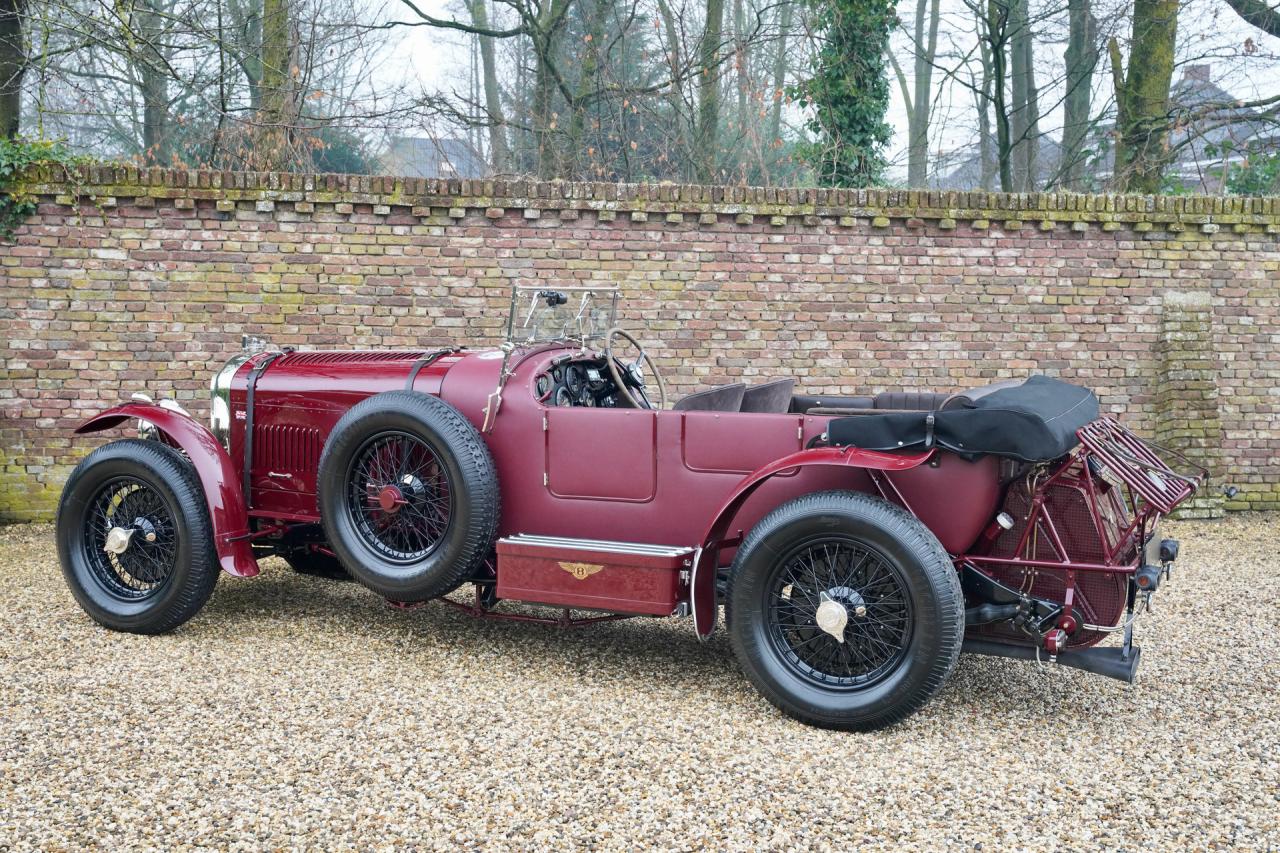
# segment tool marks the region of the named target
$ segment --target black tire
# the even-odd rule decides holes
[[[964,603],[957,572],[935,536],[916,517],[882,499],[857,492],[836,491],[810,494],[781,505],[756,524],[738,550],[729,578],[726,597],[728,627],[734,653],[749,679],[770,702],[799,721],[825,728],[867,731],[894,724],[920,708],[942,687],[956,665],[964,636]],[[839,638],[816,625],[818,607],[826,600],[837,601],[848,621]]]
[[[344,566],[356,580],[386,598],[406,602],[423,601],[446,594],[474,575],[492,549],[499,519],[499,494],[496,470],[480,432],[459,412],[441,399],[419,392],[391,391],[369,397],[344,414],[330,435],[320,460],[318,486],[321,515],[326,537]],[[374,502],[374,498],[400,504],[388,509]]]
[[[109,443],[93,451],[75,468],[64,487],[57,515],[56,538],[63,575],[80,605],[97,623],[114,630],[142,634],[159,634],[173,630],[194,616],[210,598],[220,572],[205,498],[191,463],[174,449],[154,441],[131,439]],[[104,550],[107,532],[112,526],[132,531],[125,552],[113,556]]]

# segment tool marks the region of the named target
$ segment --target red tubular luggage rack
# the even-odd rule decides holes
[[[1208,470],[1191,462],[1183,455],[1164,447],[1146,442],[1112,418],[1100,418],[1079,429],[1076,434],[1084,447],[1101,463],[1159,513],[1167,514],[1196,491],[1208,477]],[[1153,446],[1199,472],[1190,476],[1176,472],[1153,450]]]

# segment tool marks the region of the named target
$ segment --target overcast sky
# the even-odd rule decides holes
[[[1179,15],[1179,66],[1173,79],[1180,79],[1187,64],[1210,63],[1213,81],[1239,99],[1251,100],[1280,93],[1280,41],[1242,22],[1223,0],[1186,0]],[[467,90],[471,59],[466,36],[426,27],[405,28],[389,47],[379,75],[389,81],[402,81],[426,91]],[[947,80],[945,74],[935,72],[935,109],[930,147],[937,153],[971,145],[976,137],[973,97],[966,87]],[[1060,79],[1063,65],[1065,13],[1058,13],[1036,28],[1045,37],[1037,43],[1037,79],[1043,89],[1041,108],[1045,115],[1041,128],[1057,138],[1062,122]],[[943,18],[939,41],[940,65],[953,68],[957,61],[940,56],[950,51],[958,55],[973,49],[972,14],[961,0],[943,0]],[[888,118],[895,132],[888,154],[891,164],[905,173],[906,112],[896,79],[890,74],[892,98]],[[910,74],[908,33],[916,2],[905,0],[898,5],[904,27],[895,34],[893,43],[905,70]],[[1111,99],[1111,70],[1105,59],[1095,72],[1094,109]],[[1107,20],[1121,20],[1129,0],[1094,0],[1095,11],[1101,20],[1106,35]],[[417,5],[428,13],[444,18],[462,10],[456,0],[421,0]],[[399,0],[385,0],[384,13],[389,19],[410,21],[416,19]],[[1048,0],[1031,0],[1033,9],[1048,7]],[[1127,31],[1120,33],[1122,44]]]

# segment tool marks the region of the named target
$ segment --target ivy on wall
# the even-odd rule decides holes
[[[42,167],[58,167],[64,174],[62,179],[75,184],[76,167],[88,163],[88,158],[74,155],[59,141],[31,140],[20,138],[0,138],[0,240],[10,240],[15,230],[36,208],[36,196],[24,186],[23,176],[30,170]]]
[[[883,58],[888,47],[889,34],[897,22],[894,0],[807,0],[819,47],[813,59],[813,75],[792,89],[801,107],[813,109],[807,126],[817,139],[803,145],[802,155],[814,165],[820,185],[851,187],[874,187],[882,177],[885,165],[882,153],[892,134],[885,117],[889,104],[889,87]]]

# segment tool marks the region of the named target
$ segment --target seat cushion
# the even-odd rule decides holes
[[[783,378],[745,388],[740,411],[762,413],[786,413],[789,409],[795,386],[795,380],[791,378]]]
[[[945,410],[956,408],[973,408],[976,401],[996,391],[1006,388],[1021,386],[1025,380],[1019,379],[1011,379],[969,390],[952,394],[947,399],[938,409]]]
[[[789,411],[793,413],[806,413],[813,409],[820,407],[827,409],[874,409],[874,398],[870,396],[803,395],[794,393]]]
[[[735,383],[707,389],[687,395],[676,402],[673,406],[673,410],[690,411],[708,411],[739,412],[746,387],[744,383]]]
[[[940,393],[925,391],[888,391],[875,395],[874,409],[882,409],[916,411],[933,411],[940,408],[950,395],[946,393]]]

